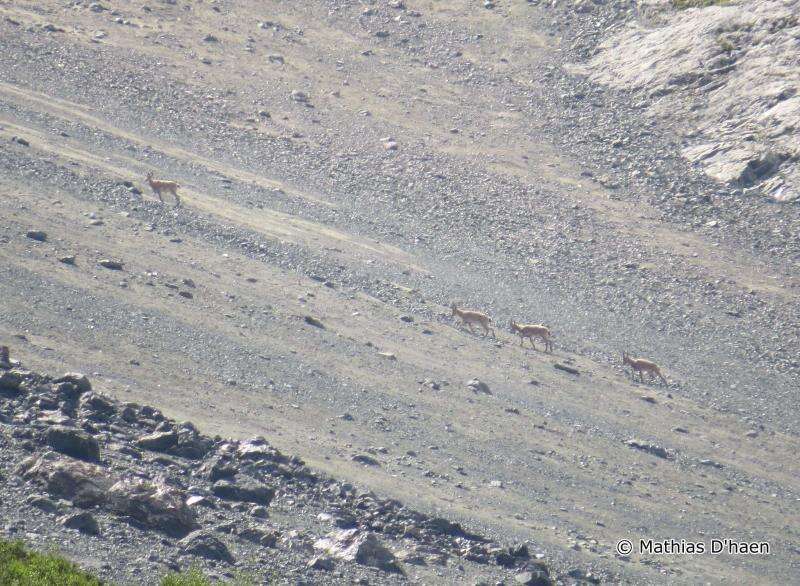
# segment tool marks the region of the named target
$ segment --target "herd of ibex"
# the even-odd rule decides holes
[[[524,339],[528,339],[535,351],[534,337],[540,339],[544,344],[546,352],[552,352],[553,348],[552,334],[547,326],[540,324],[520,324],[511,319],[510,324],[510,331],[520,336],[520,346],[523,346]],[[470,332],[474,333],[473,325],[478,325],[483,329],[484,335],[492,334],[492,338],[496,338],[495,332],[491,325],[493,320],[487,315],[481,312],[459,308],[454,302],[451,306],[453,316],[457,317],[469,328]],[[648,374],[652,381],[658,376],[664,384],[669,384],[657,364],[649,360],[641,358],[633,358],[623,351],[622,355],[623,365],[632,367],[634,377],[638,372],[640,380],[644,383],[644,373]]]
[[[526,338],[530,341],[531,346],[536,349],[534,338],[540,339],[544,345],[546,352],[552,352],[553,348],[552,334],[547,326],[540,324],[520,324],[511,319],[510,324],[510,331],[520,336],[520,346],[523,346]],[[474,333],[473,324],[481,327],[485,335],[491,334],[493,338],[497,338],[492,324],[492,319],[486,314],[476,311],[458,308],[454,302],[451,306],[453,316],[457,317]],[[633,358],[623,351],[623,365],[630,365],[634,374],[638,373],[641,381],[644,382],[644,373],[647,372],[652,381],[657,375],[665,385],[667,381],[656,364],[651,361],[641,358]],[[148,172],[146,178],[149,185],[163,204],[162,192],[170,193],[174,196],[176,208],[181,204],[177,191],[180,186],[176,181],[154,179],[152,172]]]

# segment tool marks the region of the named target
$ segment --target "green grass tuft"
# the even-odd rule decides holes
[[[101,586],[103,582],[80,569],[74,564],[62,557],[56,555],[35,553],[26,550],[21,542],[0,541],[0,583],[4,586]]]
[[[171,573],[164,577],[161,582],[161,586],[212,586],[212,582],[197,569],[193,569],[186,572],[178,573]]]
[[[91,575],[61,556],[54,554],[45,554],[29,551],[21,541],[10,541],[0,540],[0,586],[107,586],[105,582]],[[159,582],[160,586],[213,586],[213,582],[198,569],[191,569],[185,572],[168,574]],[[248,576],[239,576],[228,584],[232,586],[252,586],[258,582]]]

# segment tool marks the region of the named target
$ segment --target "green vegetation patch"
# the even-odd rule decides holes
[[[161,586],[212,586],[212,582],[198,570],[193,569],[186,572],[180,573],[171,573],[164,577],[161,583]]]
[[[26,550],[21,542],[0,541],[0,583],[4,586],[101,586],[103,582],[81,570],[74,564],[62,557],[50,554],[42,554]]]
[[[42,554],[28,550],[21,541],[10,541],[0,540],[0,586],[111,586],[105,582],[82,570],[73,563],[61,556],[54,554]],[[215,584],[198,569],[191,569],[185,572],[168,574],[159,581],[159,586],[211,586]],[[225,583],[231,586],[252,586],[258,582],[248,576],[238,576],[234,581]]]

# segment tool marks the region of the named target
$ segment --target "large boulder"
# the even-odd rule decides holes
[[[24,394],[24,390],[21,386],[23,379],[20,373],[13,370],[1,372],[0,375],[0,397],[15,398],[20,395]]]
[[[44,485],[46,491],[53,496],[70,500],[78,507],[89,508],[104,504],[107,498],[107,493],[113,481],[109,476],[107,471],[97,466],[77,461],[60,459],[53,453],[47,453],[40,456],[30,458],[21,464],[18,471],[25,479]]]
[[[91,535],[100,535],[100,529],[97,521],[93,515],[87,511],[83,511],[67,515],[59,519],[59,523],[65,527],[77,530],[79,532]]]
[[[183,428],[178,433],[178,443],[170,449],[169,453],[173,455],[193,460],[198,460],[204,458],[214,446],[213,440],[200,434],[195,430],[191,428]]]
[[[199,471],[202,476],[213,482],[223,479],[229,479],[235,477],[239,470],[238,466],[229,456],[223,455],[215,455],[202,464]]]
[[[267,547],[275,547],[277,542],[278,535],[276,531],[272,529],[265,529],[255,526],[243,526],[236,529],[236,535],[242,539]]]
[[[434,533],[454,537],[462,537],[471,538],[476,537],[466,532],[460,524],[456,522],[452,522],[440,517],[434,517],[436,518],[431,518],[424,522],[424,527]]]
[[[212,560],[225,562],[232,565],[235,561],[227,546],[219,538],[208,532],[199,530],[191,533],[179,541],[178,545],[184,553]]]
[[[166,452],[178,443],[178,434],[173,431],[166,431],[164,432],[155,432],[149,435],[147,435],[137,440],[136,444],[138,448],[159,452]]]
[[[269,444],[265,438],[258,436],[253,438],[239,442],[236,448],[236,453],[241,460],[267,460],[284,463],[290,460]]]
[[[139,439],[136,444],[140,448],[182,457],[194,460],[202,459],[213,447],[214,443],[211,439],[201,435],[193,428],[185,427],[177,431],[173,429],[156,431]]]
[[[85,393],[91,392],[92,388],[90,380],[83,374],[79,373],[69,372],[58,378],[53,381],[56,384],[60,384],[64,383],[72,387],[78,395]]]
[[[530,568],[525,571],[517,574],[514,577],[515,584],[526,586],[553,586],[554,583],[547,573],[542,568]]]
[[[100,449],[98,441],[85,432],[78,429],[60,426],[55,426],[48,429],[46,433],[46,438],[47,444],[55,450],[69,456],[91,462],[97,462],[100,458]]]
[[[356,529],[349,529],[330,533],[324,538],[317,540],[314,545],[315,549],[321,550],[333,557],[347,561],[354,561],[359,564],[377,568],[387,572],[403,573],[393,553],[388,548],[382,544],[375,534],[369,532],[363,533]]]
[[[122,480],[113,485],[108,494],[110,508],[116,513],[132,520],[148,528],[158,530],[173,537],[184,537],[197,527],[194,512],[187,506],[184,492],[161,483],[155,483],[139,480]]]
[[[107,397],[93,393],[89,393],[81,396],[80,403],[81,414],[88,419],[95,421],[105,422],[110,420],[117,410],[116,406],[112,400]]]
[[[266,506],[270,504],[275,495],[275,489],[257,481],[242,477],[235,482],[224,480],[220,480],[214,483],[212,489],[214,495],[223,499],[244,502],[248,502]]]

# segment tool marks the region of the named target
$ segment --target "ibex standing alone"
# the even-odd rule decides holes
[[[512,319],[509,324],[512,332],[517,333],[520,337],[520,345],[522,346],[525,338],[528,338],[535,351],[536,348],[533,339],[535,337],[539,338],[545,343],[545,351],[552,351],[553,347],[553,343],[551,339],[551,332],[546,326],[539,324],[518,324]]]
[[[491,333],[493,338],[496,338],[495,331],[490,325],[492,321],[490,317],[481,312],[459,309],[454,302],[451,306],[452,311],[452,315],[460,318],[462,322],[466,324],[471,332],[474,333],[472,324],[477,324],[481,326],[486,334]]]
[[[661,379],[664,384],[669,384],[661,372],[657,364],[649,360],[640,358],[631,358],[624,350],[622,354],[623,361],[623,365],[629,365],[633,369],[634,375],[638,372],[640,377],[641,382],[644,382],[643,376],[644,372],[648,372],[652,381],[657,376]]]
[[[148,172],[147,177],[147,181],[154,193],[158,196],[159,200],[163,203],[164,201],[162,196],[162,192],[172,193],[175,199],[175,207],[180,206],[180,199],[177,192],[178,188],[180,187],[178,183],[174,181],[152,179],[154,178],[152,172]]]

